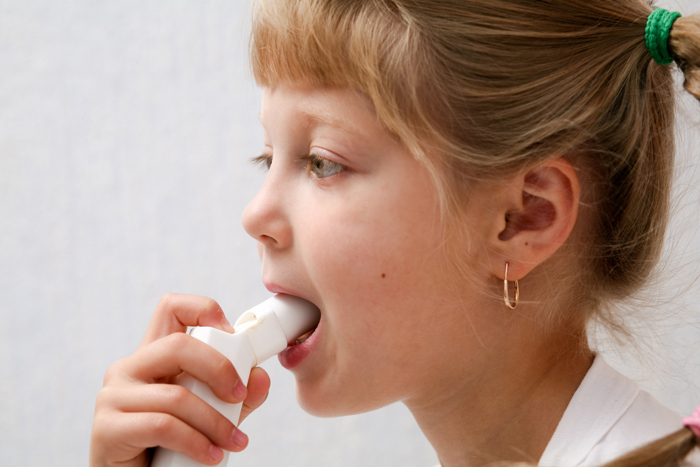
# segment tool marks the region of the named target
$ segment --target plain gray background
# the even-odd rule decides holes
[[[257,121],[260,93],[252,81],[245,56],[250,14],[248,1],[118,0],[0,0],[0,385],[0,466],[86,466],[95,397],[107,366],[132,352],[140,342],[159,297],[166,292],[203,294],[217,299],[231,319],[269,296],[261,284],[256,248],[239,223],[242,210],[261,184],[264,174],[247,162],[262,150],[262,132]],[[629,323],[639,336],[636,345],[621,347],[603,332],[593,337],[613,364],[678,412],[689,413],[700,401],[700,354],[698,261],[700,257],[698,150],[700,106],[690,101],[680,111],[678,180],[674,202],[674,217],[660,278],[646,294],[628,306],[635,316]],[[232,465],[430,466],[437,459],[405,408],[397,404],[373,413],[335,419],[316,419],[302,412],[294,401],[292,376],[273,360],[265,364],[274,382],[268,402],[242,426],[252,439],[246,452],[233,457]],[[700,8],[700,1],[685,1],[678,8],[687,14]]]

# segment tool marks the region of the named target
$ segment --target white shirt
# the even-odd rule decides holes
[[[580,467],[599,466],[641,446],[676,431],[682,427],[681,417],[658,402],[649,394],[640,390],[636,384],[609,366],[600,355],[596,355],[592,366],[574,395],[567,408],[541,458],[538,465],[544,467]],[[688,466],[700,466],[700,456],[697,452],[689,458]]]

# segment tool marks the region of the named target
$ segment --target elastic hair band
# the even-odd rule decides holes
[[[661,65],[667,65],[673,62],[673,58],[670,55],[668,49],[668,39],[673,23],[681,14],[677,12],[672,12],[661,8],[657,8],[648,16],[645,32],[645,39],[647,48],[656,62]]]
[[[682,422],[684,426],[689,428],[694,433],[696,437],[700,438],[700,407],[698,407],[692,415],[688,417],[683,418]]]

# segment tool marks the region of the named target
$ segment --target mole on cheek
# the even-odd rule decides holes
[[[384,278],[386,277],[386,274],[384,273],[382,273],[381,277]]]

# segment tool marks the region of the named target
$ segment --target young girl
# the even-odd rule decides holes
[[[263,281],[270,292],[296,295],[317,304],[323,317],[313,335],[279,355],[282,365],[295,373],[298,403],[311,414],[331,416],[366,412],[400,400],[408,407],[445,466],[475,466],[500,461],[538,463],[543,466],[678,465],[699,442],[700,420],[679,418],[610,367],[588,347],[586,328],[589,320],[610,320],[611,305],[641,289],[659,256],[668,215],[673,155],[674,96],[670,62],[675,61],[686,72],[686,89],[700,97],[700,19],[654,10],[642,0],[259,0],[254,19],[251,52],[254,75],[265,91],[260,116],[265,132],[264,151],[257,160],[270,169],[264,185],[243,215],[244,228],[258,241]],[[245,401],[244,417],[264,401],[270,382],[263,369],[254,369],[246,390],[229,361],[211,348],[183,333],[187,326],[203,325],[232,330],[217,303],[201,296],[167,295],[160,301],[141,347],[108,369],[97,403],[91,449],[91,465],[147,465],[150,447],[158,445],[180,451],[200,462],[214,466],[222,457],[222,449],[238,451],[246,447],[246,436],[196,396],[171,383],[184,371],[207,383],[223,401]]]

